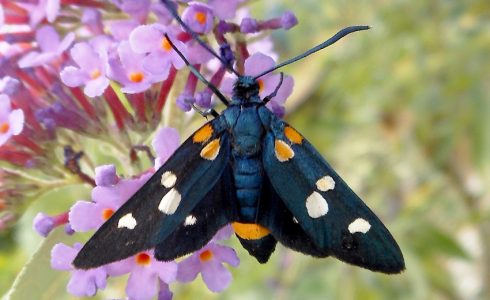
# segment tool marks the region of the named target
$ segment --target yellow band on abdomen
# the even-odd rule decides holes
[[[255,240],[260,239],[268,235],[270,232],[268,229],[258,224],[233,222],[231,225],[235,232],[240,238],[248,240]]]

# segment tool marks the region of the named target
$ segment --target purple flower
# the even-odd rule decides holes
[[[146,56],[145,54],[135,52],[131,48],[129,42],[124,41],[120,43],[118,49],[119,59],[113,58],[109,59],[109,76],[123,85],[121,91],[125,93],[138,93],[146,90],[151,87],[152,84],[158,81],[164,80],[168,75],[170,66],[168,64],[164,65],[159,74],[153,74],[147,71],[143,66],[144,60]]]
[[[95,168],[95,182],[97,186],[112,186],[118,183],[119,182],[119,178],[116,173],[116,169],[114,165],[102,165]]]
[[[192,72],[189,72],[186,83],[182,92],[177,98],[176,103],[178,107],[187,112],[191,110],[192,106],[196,101],[196,100],[194,96],[196,90],[198,79]],[[199,72],[200,66],[200,65],[196,65],[194,66]]]
[[[244,1],[242,0],[209,0],[208,5],[212,7],[214,15],[220,19],[223,20],[230,19],[234,18],[237,10],[238,5],[242,2]]]
[[[171,64],[177,69],[184,68],[185,64],[178,54],[174,51],[166,37],[164,35],[167,29],[158,24],[144,25],[139,26],[132,31],[130,35],[129,40],[132,48],[136,53],[143,54],[150,53],[144,59],[144,68],[153,74],[161,76],[163,75],[167,76],[170,65]],[[169,33],[172,43],[182,52],[186,58],[187,50],[186,45]]]
[[[18,135],[22,132],[24,125],[24,112],[20,109],[16,109],[12,110],[10,98],[5,94],[0,94],[0,146],[5,144],[13,135]]]
[[[110,186],[96,186],[92,191],[92,202],[82,201],[77,201],[74,206],[70,209],[69,216],[69,221],[73,230],[79,232],[87,231],[99,228],[105,221],[109,219],[116,210],[123,204],[151,177],[151,173],[146,173],[135,179],[122,179],[117,184]],[[103,167],[102,169],[98,169],[98,172],[107,172]]]
[[[40,211],[35,217],[33,221],[33,226],[34,230],[44,237],[47,237],[50,232],[55,228],[55,222],[52,217],[49,216],[41,212]]]
[[[60,0],[39,0],[37,5],[27,4],[21,4],[21,6],[28,10],[30,19],[30,26],[35,27],[46,18],[51,24],[55,20],[58,15],[60,8]]]
[[[67,287],[68,292],[79,297],[88,296],[94,296],[98,289],[103,289],[106,285],[106,281],[107,273],[104,267],[87,270],[77,270],[72,266],[72,262],[82,247],[82,245],[78,243],[74,244],[73,248],[61,243],[54,246],[51,252],[51,267],[54,269],[66,271],[71,271],[71,277]]]
[[[285,75],[281,86],[278,91],[277,95],[271,99],[271,100],[266,106],[277,115],[281,117],[285,114],[284,105],[285,101],[292,92],[294,84],[292,77]],[[256,53],[245,60],[245,75],[255,76],[268,69],[272,68],[275,64],[274,60],[270,57],[261,53]],[[280,81],[280,74],[266,74],[258,79],[260,97],[263,98],[271,94],[277,87]],[[228,78],[223,81],[222,90],[230,94],[234,80]]]
[[[244,33],[255,33],[261,30],[258,22],[256,19],[252,18],[243,18],[240,25],[240,31]]]
[[[249,44],[247,48],[250,53],[255,53],[259,52],[266,55],[270,57],[275,61],[277,61],[279,57],[277,53],[277,52],[274,51],[274,43],[270,36],[267,36],[254,42]]]
[[[158,130],[152,142],[152,146],[155,151],[157,155],[155,162],[155,169],[158,169],[174,152],[178,148],[180,144],[180,137],[178,132],[175,128],[165,127],[167,128],[162,128]]]
[[[244,33],[253,33],[261,31],[282,28],[288,30],[296,25],[298,21],[295,15],[290,11],[286,11],[281,17],[267,20],[265,21],[259,21],[253,18],[247,17],[243,18],[240,27],[240,31]]]
[[[43,26],[36,31],[36,41],[40,48],[41,52],[35,51],[30,52],[19,60],[19,67],[24,68],[38,66],[43,65],[56,59],[58,59],[63,52],[68,49],[73,42],[75,38],[75,34],[71,32],[66,35],[62,41],[56,31],[52,26]]]
[[[209,51],[204,48],[196,42],[192,40],[186,44],[187,51],[187,55],[186,57],[189,62],[194,65],[197,64],[202,64],[206,63],[215,57],[211,55]]]
[[[186,112],[189,112],[192,108],[192,104],[196,103],[195,102],[195,99],[193,95],[185,91],[179,95],[176,100],[176,105],[182,110]]]
[[[139,26],[139,23],[133,20],[116,20],[108,22],[107,23],[109,30],[114,38],[119,41],[127,40],[132,30]]]
[[[0,79],[0,93],[2,93],[10,96],[14,94],[18,89],[20,85],[19,81],[17,79],[7,76],[6,76]]]
[[[63,213],[58,215],[52,216],[47,215],[41,212],[34,217],[33,223],[33,229],[39,233],[42,237],[47,237],[52,230],[58,226],[62,225],[67,224],[68,220],[68,213]]]
[[[287,12],[284,12],[280,19],[281,25],[283,29],[287,30],[293,27],[298,24],[298,21],[296,17],[293,12],[289,11],[285,11]]]
[[[177,263],[173,262],[164,262],[156,260],[153,256],[153,251],[144,251],[134,256],[112,264],[107,265],[108,274],[112,276],[117,276],[130,273],[126,288],[126,292],[130,299],[152,299],[158,292],[157,288],[160,280],[166,283],[161,288],[168,290],[167,284],[174,281],[177,275]]]
[[[169,25],[174,19],[170,12],[168,10],[161,2],[161,1],[156,2],[158,3],[152,3],[151,6],[151,11],[155,14],[157,18],[159,23],[166,25]],[[169,3],[173,4],[176,9],[176,3],[172,2]]]
[[[72,59],[79,67],[71,66],[65,67],[60,74],[61,79],[66,86],[75,87],[85,85],[84,92],[88,97],[94,97],[102,95],[109,84],[109,80],[106,75],[108,66],[108,59],[107,52],[100,47],[98,52],[92,45],[84,42],[74,45],[70,52]]]
[[[5,17],[4,13],[3,4],[0,4],[0,26],[3,26],[5,22]]]
[[[189,257],[180,262],[177,275],[177,280],[183,282],[189,282],[195,279],[200,272],[203,280],[209,289],[214,292],[219,292],[225,289],[231,282],[232,276],[229,270],[224,267],[223,263],[225,262],[234,267],[239,266],[239,260],[234,249],[211,242],[202,249],[194,253]]]
[[[92,32],[97,35],[102,35],[104,31],[104,25],[102,21],[102,14],[99,10],[92,8],[88,8],[84,9],[83,14],[81,20],[83,24],[87,26],[88,29]]]
[[[211,106],[211,100],[212,94],[209,90],[205,89],[204,91],[197,93],[195,97],[196,101],[196,103],[199,107],[209,109]]]
[[[146,19],[150,10],[151,0],[112,0],[113,3],[124,12],[128,14],[140,23],[143,23]]]
[[[184,11],[182,15],[183,20],[195,33],[207,34],[213,29],[214,21],[211,7],[203,3],[197,2],[190,2],[188,7]]]

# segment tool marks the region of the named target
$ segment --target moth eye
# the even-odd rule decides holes
[[[354,234],[346,233],[343,234],[342,243],[342,247],[345,249],[350,251],[355,250],[357,249],[359,244]]]

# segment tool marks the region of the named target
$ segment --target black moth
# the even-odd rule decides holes
[[[405,267],[401,251],[391,234],[377,217],[348,186],[307,140],[291,126],[271,113],[265,105],[278,91],[260,100],[257,79],[265,74],[326,47],[352,32],[368,29],[368,26],[354,26],[343,29],[322,44],[255,77],[241,76],[183,23],[172,6],[163,1],[177,20],[193,37],[238,76],[230,102],[196,70],[189,66],[196,76],[209,86],[227,107],[221,114],[211,110],[214,119],[204,125],[185,141],[175,153],[94,235],[85,245],[73,262],[76,268],[87,269],[123,259],[153,247],[157,260],[172,260],[198,250],[207,244],[217,231],[231,223],[243,247],[261,263],[267,262],[278,241],[289,248],[316,257],[333,256],[345,262],[371,270],[387,273],[400,273]],[[167,37],[169,41],[184,61],[188,62]]]

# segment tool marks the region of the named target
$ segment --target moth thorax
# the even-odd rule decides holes
[[[233,90],[233,97],[235,101],[244,102],[260,102],[259,91],[259,83],[253,77],[249,76],[241,76],[236,80]]]

